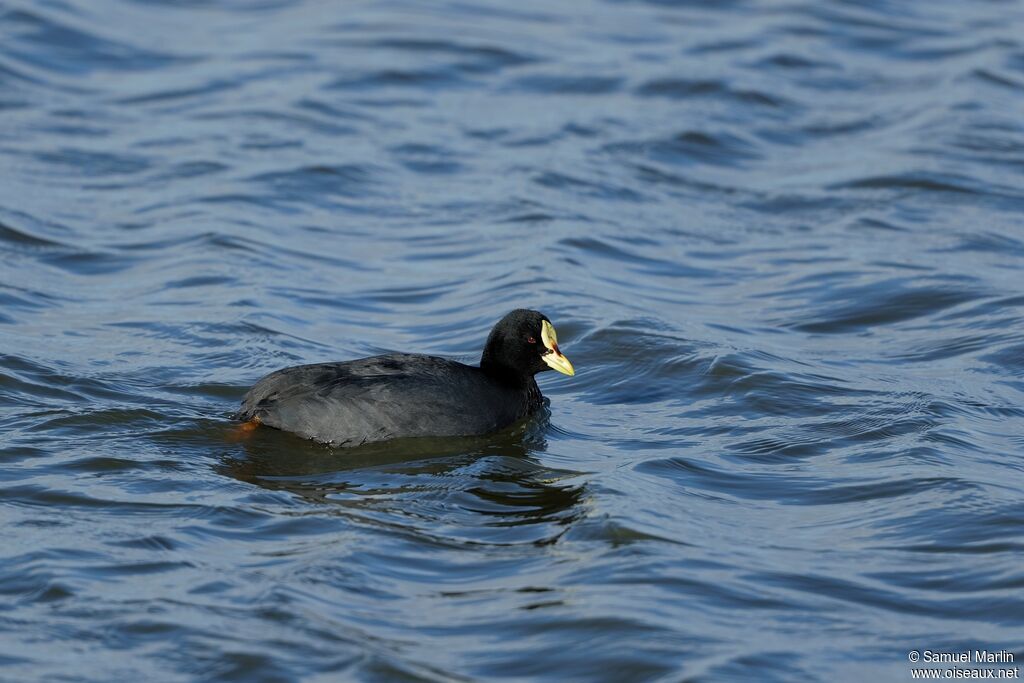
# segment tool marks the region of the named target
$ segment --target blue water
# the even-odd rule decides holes
[[[0,2],[0,679],[7,681],[910,681],[909,650],[1006,649],[1024,658],[1024,5],[998,1],[605,1],[47,0]],[[508,309],[536,307],[552,318],[577,377],[541,376],[550,414],[492,439],[405,444],[349,455],[264,429],[240,441],[227,418],[260,375],[290,364],[355,358],[389,350],[424,352],[475,362],[490,326]]]

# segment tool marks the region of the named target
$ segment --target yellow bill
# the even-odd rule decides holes
[[[542,328],[541,335],[543,343],[548,352],[542,355],[542,359],[548,366],[557,371],[570,376],[574,376],[575,372],[571,362],[560,352],[558,347],[556,331],[549,321],[545,320],[542,323]]]

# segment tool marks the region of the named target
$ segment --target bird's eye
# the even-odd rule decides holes
[[[536,339],[533,337],[531,336],[527,338],[527,342],[531,344],[536,344]]]

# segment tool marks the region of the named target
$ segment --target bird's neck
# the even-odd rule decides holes
[[[527,395],[527,411],[532,413],[535,410],[542,404],[543,397],[534,377],[530,377],[526,391]]]
[[[521,372],[504,365],[492,362],[485,356],[480,363],[480,369],[490,377],[505,384],[516,386],[520,386],[525,385],[530,378],[524,377]]]
[[[521,403],[519,410],[518,417],[524,417],[533,413],[543,404],[543,397],[534,376],[525,375],[506,366],[489,363],[482,360],[480,366],[482,371],[493,381],[519,394]]]
[[[532,387],[536,390],[537,386],[533,376],[525,375],[519,370],[494,361],[485,350],[480,362],[480,369],[489,377],[507,386],[518,389],[528,390]]]

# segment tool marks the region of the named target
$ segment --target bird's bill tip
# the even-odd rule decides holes
[[[551,368],[566,375],[571,376],[575,375],[574,367],[568,359],[558,351],[552,351],[542,356],[542,360]]]

